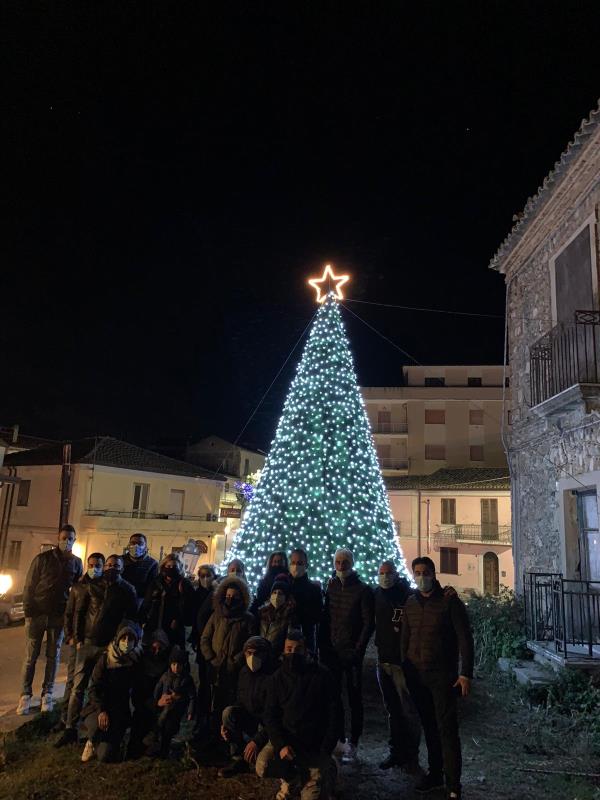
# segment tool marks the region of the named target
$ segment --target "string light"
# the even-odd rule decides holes
[[[392,559],[401,574],[407,575],[406,565],[396,536],[386,490],[380,470],[367,414],[359,389],[345,331],[337,301],[339,286],[329,290],[316,316],[284,405],[266,463],[243,523],[223,564],[236,557],[245,562],[248,583],[255,588],[264,571],[268,555],[275,550],[291,551],[296,546],[308,552],[310,575],[325,585],[333,570],[333,556],[337,548],[346,547],[354,552],[356,570],[369,582],[374,582],[381,560]]]

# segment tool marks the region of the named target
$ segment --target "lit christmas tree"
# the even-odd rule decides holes
[[[342,297],[340,287],[348,277],[335,277],[328,265],[322,278],[311,280],[321,303],[285,403],[267,460],[243,524],[225,560],[240,558],[245,562],[247,578],[253,589],[264,571],[268,555],[275,550],[291,551],[296,545],[308,551],[310,575],[325,584],[333,571],[333,553],[342,546],[354,552],[356,570],[368,582],[374,582],[381,560],[393,559],[401,573],[406,574],[406,565],[395,536],[394,526],[366,412],[357,382],[337,299]]]

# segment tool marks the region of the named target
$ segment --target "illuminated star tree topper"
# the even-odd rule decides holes
[[[306,549],[309,559],[309,575],[325,584],[333,571],[333,555],[339,547],[353,550],[357,572],[368,582],[374,582],[381,560],[393,559],[401,574],[406,574],[406,565],[397,541],[385,487],[379,467],[368,419],[358,385],[338,302],[342,297],[341,288],[350,276],[336,276],[328,264],[321,278],[308,281],[317,291],[318,309],[287,397],[266,462],[245,519],[225,559],[239,558],[244,561],[249,584],[254,588],[264,571],[268,555],[275,550],[291,551],[295,547]]]

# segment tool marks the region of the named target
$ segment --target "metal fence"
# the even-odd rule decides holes
[[[530,377],[531,405],[535,406],[576,384],[600,384],[600,311],[576,311],[574,323],[559,323],[533,345],[530,350]]]
[[[442,528],[435,534],[438,539],[446,541],[457,541],[487,544],[505,544],[510,545],[512,542],[512,527],[509,525],[500,525],[492,523],[484,523],[480,524],[459,524],[449,527]]]

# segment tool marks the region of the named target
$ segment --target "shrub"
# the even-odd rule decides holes
[[[524,602],[506,587],[501,587],[500,595],[496,596],[474,594],[467,602],[473,632],[475,647],[476,666],[480,668],[489,668],[494,666],[499,657],[520,658],[528,657],[526,646]]]

